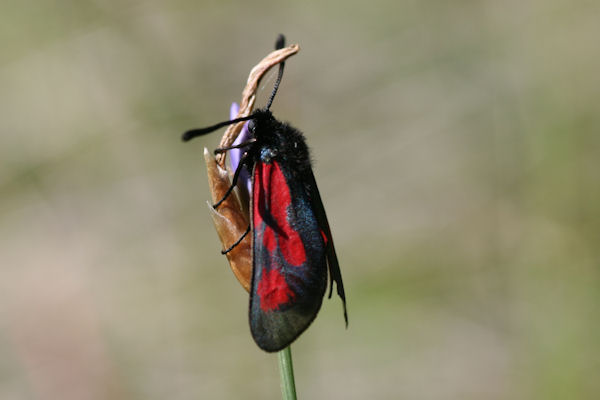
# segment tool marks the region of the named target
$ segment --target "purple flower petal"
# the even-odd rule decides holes
[[[251,181],[249,173],[243,166],[238,179],[238,188],[241,190],[247,189],[246,195],[251,194]],[[245,149],[233,149],[229,151],[229,157],[232,171],[236,171],[240,162],[242,156]],[[250,134],[247,128],[248,122],[246,122],[243,127],[239,135],[234,142],[233,145],[237,145],[241,143],[245,142],[251,138]],[[237,103],[233,102],[230,108],[230,119],[236,118],[239,111],[239,107]]]

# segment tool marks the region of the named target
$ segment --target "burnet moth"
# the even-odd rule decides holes
[[[252,137],[245,142],[231,147],[216,149],[215,154],[238,148],[245,150],[233,175],[232,184],[222,199],[212,206],[216,209],[227,198],[236,185],[242,169],[249,171],[252,178],[250,198],[250,226],[244,235],[230,248],[223,252],[230,251],[248,232],[252,232],[252,258],[253,268],[250,294],[249,319],[252,336],[260,348],[269,352],[278,351],[286,347],[308,328],[320,309],[326,289],[329,270],[329,298],[335,281],[338,294],[342,301],[346,326],[348,322],[344,289],[340,270],[326,214],[312,170],[309,153],[303,134],[293,127],[274,118],[269,109],[273,101],[283,74],[284,62],[280,62],[278,76],[266,107],[255,111],[248,116],[226,121],[204,128],[187,131],[183,135],[184,141],[212,132],[224,126],[248,120],[248,128]],[[283,48],[285,39],[281,34],[276,41],[276,49]]]

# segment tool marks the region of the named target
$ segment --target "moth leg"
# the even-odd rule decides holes
[[[246,230],[238,240],[227,249],[221,251],[221,254],[225,255],[235,248],[247,235],[250,231],[250,225],[248,225],[248,227]]]
[[[236,149],[248,146],[256,141],[257,140],[253,138],[245,142],[235,145],[227,147],[219,148],[215,149],[214,152],[215,155],[221,153],[223,153],[229,150]]]
[[[220,205],[221,205],[226,198],[230,195],[237,183],[239,176],[247,158],[248,158],[248,152],[244,153],[240,160],[239,164],[235,172],[234,173],[231,186],[228,189],[222,198],[216,203],[211,206],[215,209]]]

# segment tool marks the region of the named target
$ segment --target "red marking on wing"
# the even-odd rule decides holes
[[[255,227],[264,222],[261,215],[267,212],[273,217],[274,227],[267,223],[263,234],[263,244],[269,253],[273,253],[278,245],[286,262],[293,266],[300,266],[306,262],[306,252],[300,236],[290,225],[288,215],[288,208],[292,203],[290,189],[277,162],[269,163],[258,163],[255,169],[253,197],[254,207],[253,213]]]
[[[324,241],[325,248],[327,246],[328,242],[327,236],[326,235],[323,230],[320,230],[321,235]]]
[[[260,306],[263,311],[267,312],[276,309],[281,305],[286,303],[294,297],[294,293],[286,282],[284,277],[278,270],[275,269],[271,270],[264,270],[261,279],[258,284],[257,289],[257,293],[260,298]]]

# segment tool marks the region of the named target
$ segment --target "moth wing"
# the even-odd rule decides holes
[[[286,347],[298,337],[310,324],[316,316],[320,308],[327,284],[326,254],[327,248],[308,193],[304,184],[293,177],[282,163],[274,161],[270,163],[259,162],[255,164],[253,173],[252,214],[253,236],[253,275],[251,289],[249,317],[252,335],[259,347],[267,351],[277,351]]]
[[[343,304],[344,318],[347,327],[348,319],[347,314],[345,293],[340,269],[329,224],[317,184],[311,169],[306,183],[309,194],[312,207],[317,219],[319,227],[324,234],[327,240],[326,247],[326,255],[329,274],[329,278],[330,284],[328,297],[331,298],[333,289],[333,283],[336,282],[336,290],[338,295],[341,299]]]

